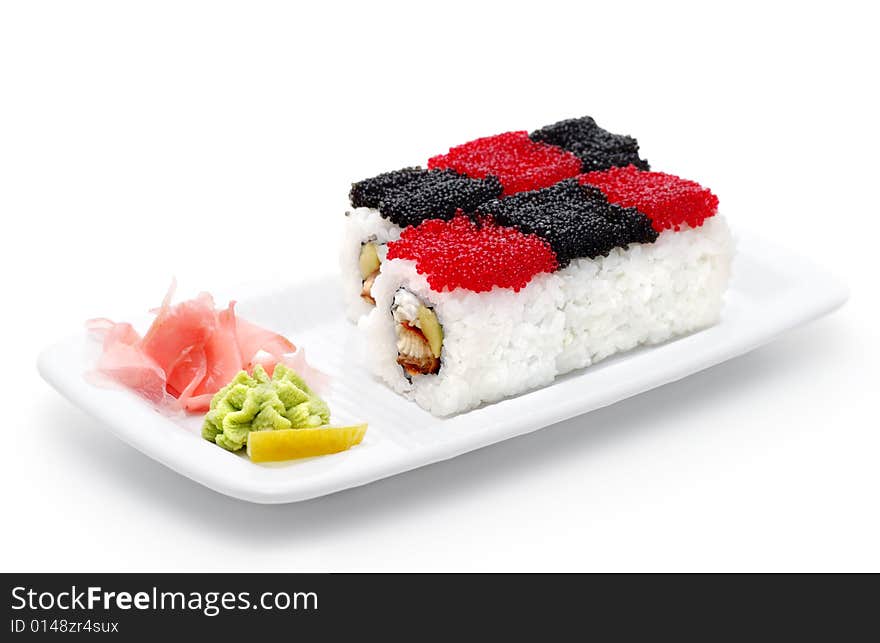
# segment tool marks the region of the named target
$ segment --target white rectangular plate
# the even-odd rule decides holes
[[[332,278],[246,297],[236,292],[241,315],[290,337],[296,344],[306,347],[310,362],[332,376],[332,390],[327,396],[336,423],[366,420],[370,426],[363,444],[341,454],[268,465],[257,465],[240,455],[229,453],[200,438],[201,416],[174,418],[160,414],[146,402],[128,391],[97,388],[86,382],[82,374],[90,368],[94,347],[84,333],[49,347],[39,358],[39,371],[51,385],[133,447],[191,479],[224,494],[258,503],[296,502],[362,485],[533,431],[692,374],[766,344],[780,334],[834,310],[847,299],[847,290],[814,264],[755,238],[742,238],[739,243],[733,278],[721,322],[712,328],[660,345],[615,356],[597,365],[560,378],[550,386],[448,419],[438,419],[397,395],[356,366],[355,328],[344,319],[337,283]]]

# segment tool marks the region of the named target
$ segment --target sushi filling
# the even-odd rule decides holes
[[[394,322],[398,355],[397,362],[404,370],[407,377],[439,373],[443,338],[442,328],[434,311],[423,303],[414,295],[404,288],[400,288],[395,294],[392,304],[391,311]]]
[[[366,241],[361,244],[361,249],[359,259],[359,267],[362,279],[362,290],[360,296],[366,301],[372,305],[376,303],[372,295],[371,290],[374,282],[380,271],[381,262],[379,257],[377,245],[375,241]]]

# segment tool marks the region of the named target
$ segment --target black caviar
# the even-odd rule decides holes
[[[353,207],[360,207],[377,208],[383,196],[391,190],[401,187],[423,175],[427,171],[419,167],[409,167],[398,170],[384,173],[374,177],[352,184],[351,190],[349,194],[350,201]]]
[[[353,184],[350,194],[352,206],[377,208],[382,216],[401,227],[417,225],[426,219],[437,218],[447,220],[453,217],[459,209],[468,214],[478,206],[501,195],[502,187],[498,179],[492,175],[482,179],[469,178],[452,170],[426,170],[419,168],[407,168],[387,173]]]
[[[529,135],[532,140],[543,142],[561,147],[579,157],[583,164],[582,172],[587,172],[607,169],[611,167],[633,165],[642,170],[650,170],[649,163],[638,155],[639,145],[636,139],[630,136],[614,134],[598,126],[593,118],[586,116],[581,118],[564,120],[537,130]]]
[[[565,267],[573,258],[584,257],[593,258],[606,255],[615,247],[625,247],[631,243],[652,243],[658,236],[648,217],[633,208],[624,208],[610,203],[598,189],[580,185],[576,179],[570,179],[540,190],[520,193],[501,199],[496,199],[477,208],[476,216],[489,215],[500,225],[516,227],[525,233],[533,233],[545,239],[556,253],[560,267]]]

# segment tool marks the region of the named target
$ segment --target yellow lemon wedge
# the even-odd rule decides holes
[[[253,462],[269,462],[317,456],[341,452],[361,443],[367,430],[367,423],[342,427],[327,427],[308,429],[286,429],[255,431],[249,432],[247,444],[247,454]]]

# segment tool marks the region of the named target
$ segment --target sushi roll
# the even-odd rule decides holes
[[[351,208],[347,213],[340,262],[347,317],[355,322],[375,305],[372,287],[386,254],[386,244],[399,238],[401,230],[430,218],[449,219],[458,212],[470,214],[480,205],[497,198],[548,187],[588,171],[630,164],[647,170],[647,162],[638,157],[638,142],[632,137],[610,133],[598,126],[591,117],[583,117],[559,122],[532,132],[516,131],[480,138],[452,148],[446,153],[429,158],[426,169],[414,166],[386,173],[353,184],[349,197]]]
[[[372,371],[394,389],[437,416],[452,415],[551,383],[557,376],[643,344],[655,344],[708,326],[719,320],[734,248],[726,221],[717,214],[718,200],[710,191],[693,182],[630,165],[590,171],[537,190],[519,192],[484,202],[468,216],[427,220],[402,232],[397,240],[388,244],[384,263],[371,288],[376,306],[359,323]]]
[[[408,226],[416,225],[429,218],[449,219],[459,211],[471,211],[478,205],[500,195],[502,190],[500,183],[494,177],[470,178],[451,170],[411,167],[384,174],[353,184],[349,197],[352,209],[346,212],[346,221],[340,260],[347,317],[355,322],[372,308],[375,302],[371,289],[386,254],[386,244],[399,238],[401,230]]]
[[[430,220],[403,232],[399,241],[390,244],[387,259],[372,288],[377,305],[359,323],[371,370],[395,390],[436,415],[446,416],[554,381],[564,326],[562,281],[555,272],[557,265],[554,253],[547,242],[534,235],[461,216],[448,221]]]

